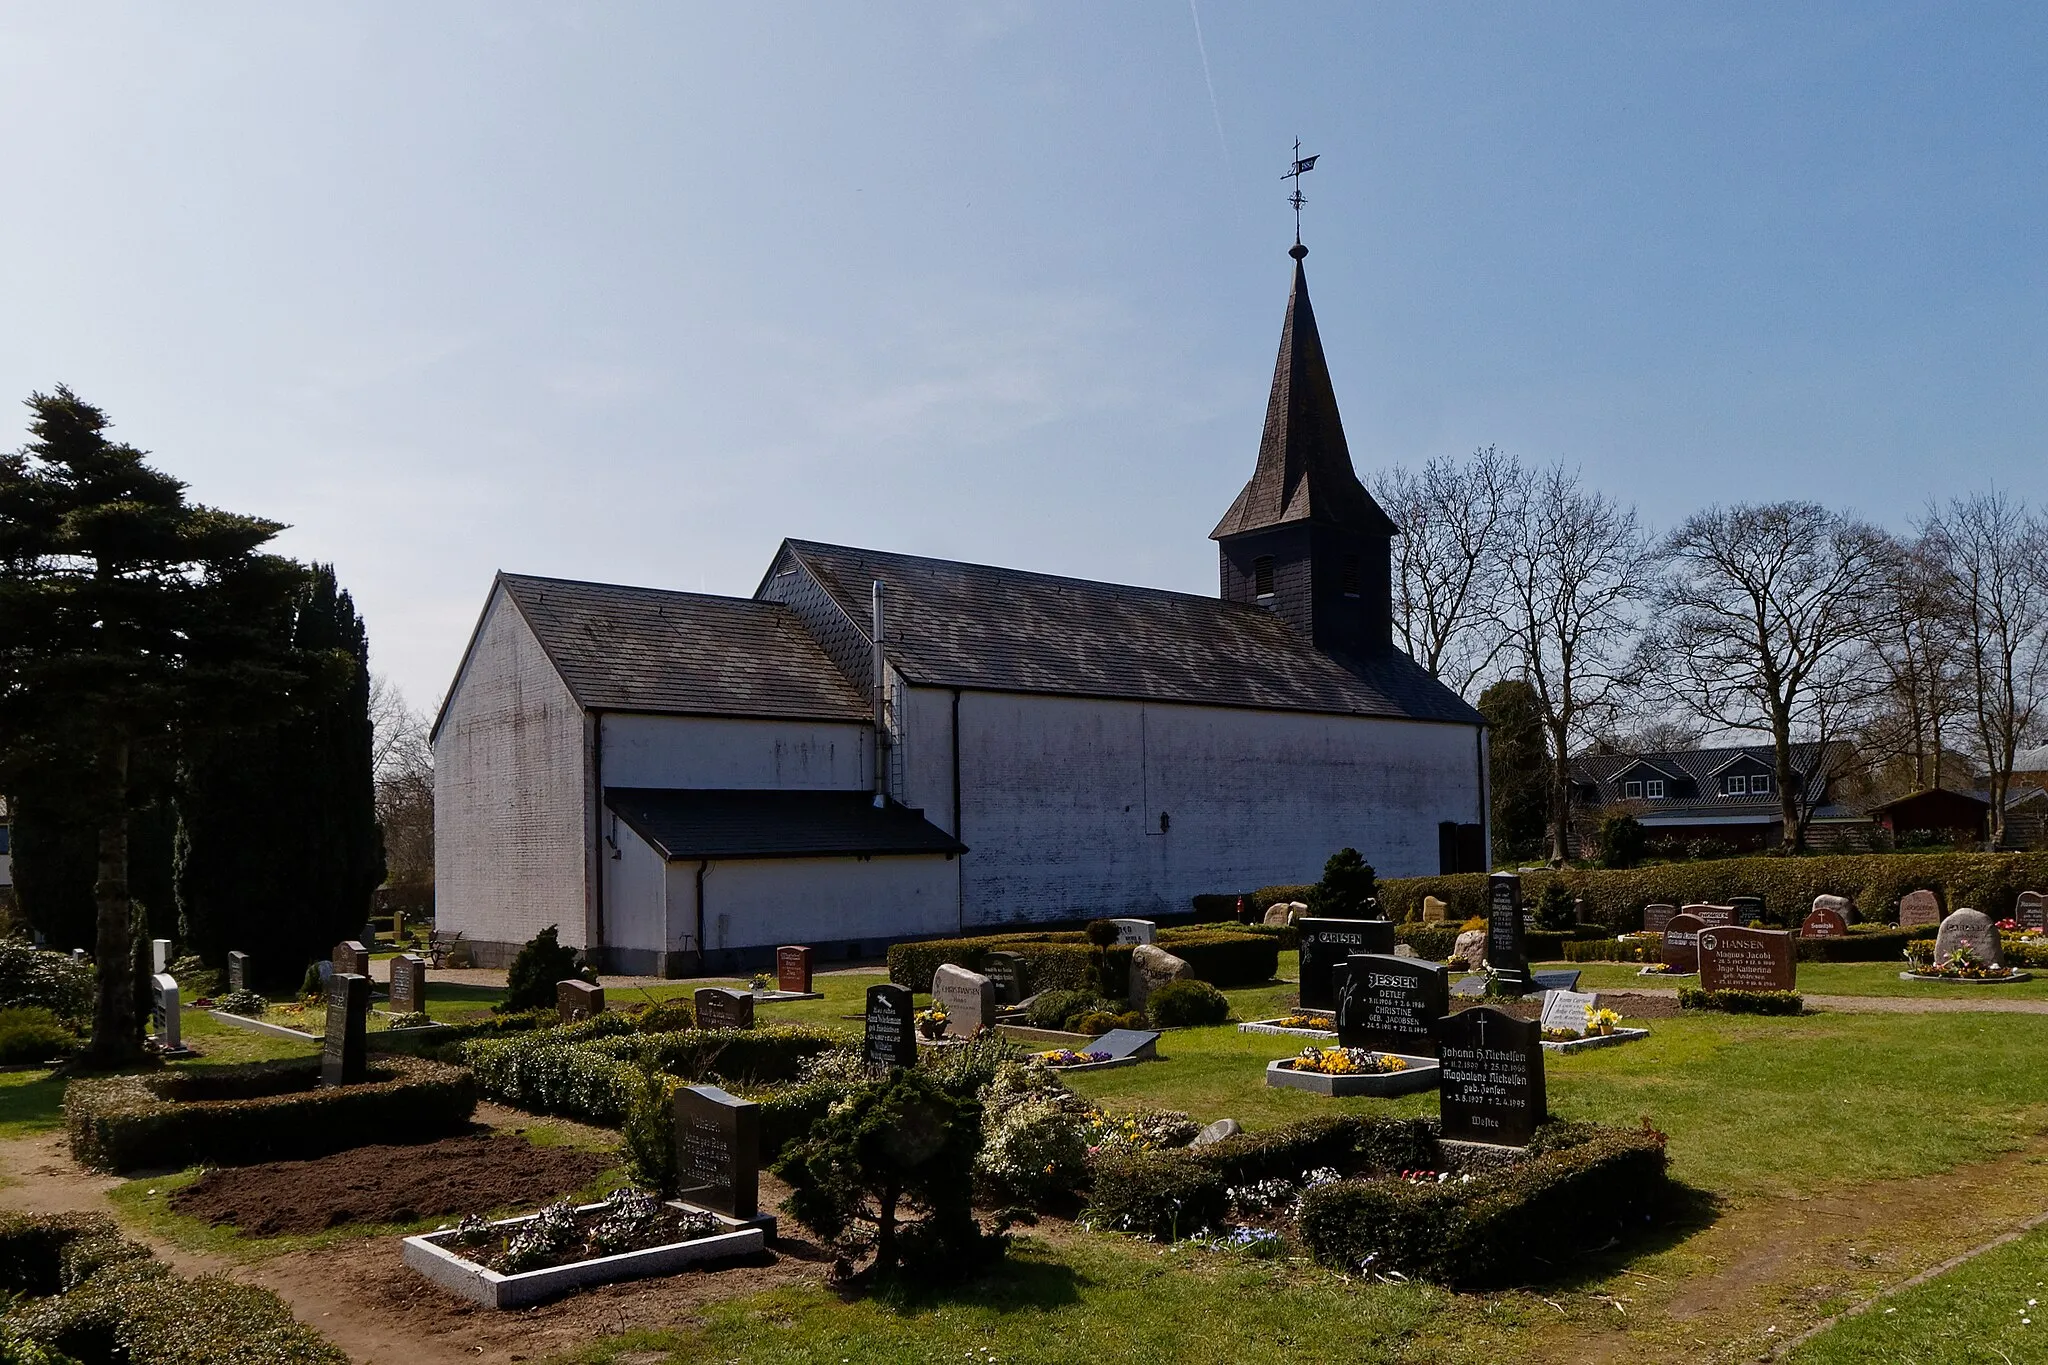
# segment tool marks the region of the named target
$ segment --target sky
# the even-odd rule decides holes
[[[374,667],[426,708],[446,689],[496,570],[749,595],[785,535],[1196,592],[1217,590],[1211,529],[1252,469],[1289,277],[1291,143],[1322,158],[1303,182],[1307,273],[1360,473],[1494,444],[1530,463],[1562,461],[1663,528],[1704,504],[1810,498],[1903,530],[1931,499],[1992,486],[2048,502],[2048,8],[2035,4],[1228,4],[1221,1],[949,4],[94,3],[0,3],[0,397],[70,385],[207,503],[288,522],[280,550],[334,565],[369,623]],[[0,449],[23,443],[27,414],[6,404]]]

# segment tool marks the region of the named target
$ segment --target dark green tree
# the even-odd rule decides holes
[[[130,972],[136,927],[131,882],[131,841],[138,812],[168,800],[167,779],[180,736],[216,728],[263,705],[281,689],[274,648],[266,629],[301,580],[297,565],[260,551],[281,526],[188,503],[182,482],[147,465],[143,451],[107,438],[105,415],[63,388],[30,397],[31,441],[23,450],[0,457],[0,791],[66,791],[71,813],[94,834],[94,958],[100,966],[89,1062],[99,1066],[132,1059],[139,1046],[138,1004]]]
[[[1601,822],[1598,833],[1599,849],[1598,859],[1602,867],[1616,869],[1631,868],[1641,861],[1647,851],[1647,830],[1634,816],[1625,812],[1607,815]]]
[[[1537,927],[1544,930],[1558,932],[1570,930],[1577,923],[1577,911],[1571,891],[1564,883],[1561,877],[1553,875],[1546,881],[1538,898],[1535,915]]]
[[[508,968],[508,988],[506,998],[493,1008],[500,1012],[511,1013],[532,1009],[549,1009],[556,1005],[560,981],[576,979],[596,981],[595,975],[579,958],[577,949],[559,944],[558,925],[549,925],[521,947]]]
[[[1482,693],[1476,705],[1491,727],[1488,739],[1493,855],[1499,861],[1516,862],[1542,855],[1548,808],[1549,761],[1539,701],[1534,688],[1525,680],[1509,679],[1490,684]]]
[[[262,987],[283,990],[298,982],[306,962],[325,957],[334,943],[360,933],[385,870],[376,822],[367,636],[348,593],[338,587],[331,567],[315,565],[276,626],[276,648],[293,662],[289,710],[265,723],[225,730],[187,744],[178,806],[177,895],[184,941],[210,964],[223,964],[229,950],[249,952]]]
[[[1321,881],[1309,892],[1308,902],[1311,914],[1336,918],[1360,919],[1377,916],[1377,892],[1375,871],[1356,849],[1344,848],[1327,860]]]

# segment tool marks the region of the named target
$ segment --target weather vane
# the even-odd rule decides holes
[[[1295,244],[1300,247],[1300,218],[1301,208],[1307,201],[1300,191],[1300,175],[1313,169],[1318,159],[1318,154],[1303,158],[1300,153],[1301,143],[1297,137],[1293,145],[1295,156],[1290,171],[1282,178],[1291,178],[1294,182],[1293,190],[1287,201],[1293,206],[1295,218]]]

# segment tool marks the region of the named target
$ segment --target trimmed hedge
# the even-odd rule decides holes
[[[75,1080],[67,1089],[63,1105],[70,1150],[87,1168],[120,1172],[143,1168],[179,1168],[195,1164],[232,1165],[314,1157],[389,1140],[394,1132],[422,1138],[460,1131],[468,1124],[478,1097],[477,1083],[462,1069],[420,1059],[393,1055],[374,1059],[365,1083],[336,1087],[319,1086],[319,1058]]]
[[[899,943],[890,947],[887,958],[891,981],[914,991],[928,992],[934,971],[946,963],[983,973],[991,951],[1014,952],[1027,959],[1027,972],[1033,992],[1053,989],[1083,991],[1120,999],[1128,994],[1131,945],[1095,946],[1081,931],[1045,931]],[[1261,984],[1275,977],[1283,943],[1279,936],[1236,927],[1195,926],[1160,930],[1156,945],[1188,962],[1193,976],[1222,988]]]
[[[142,1246],[121,1238],[106,1217],[0,1215],[0,1289],[27,1296],[9,1305],[4,1326],[9,1337],[26,1340],[83,1365],[347,1365],[347,1356],[311,1329],[296,1321],[285,1303],[269,1291],[215,1276],[181,1280]]]
[[[1795,992],[1726,990],[1710,991],[1695,987],[1680,987],[1679,992],[1680,1008],[1764,1015],[1799,1015],[1803,1009],[1803,998]]]
[[[1575,963],[1603,962],[1647,963],[1662,960],[1662,935],[1638,935],[1618,940],[1614,938],[1569,943],[1564,946],[1564,960]]]
[[[1420,1184],[1388,1179],[1354,1179],[1328,1183],[1305,1192],[1298,1221],[1302,1236],[1317,1260],[1350,1272],[1398,1273],[1449,1285],[1478,1287],[1537,1282],[1557,1277],[1565,1268],[1546,1254],[1593,1249],[1661,1213],[1669,1195],[1662,1133],[1553,1122],[1542,1129],[1524,1161],[1475,1174],[1471,1181]]]

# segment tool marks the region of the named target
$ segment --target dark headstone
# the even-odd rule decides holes
[[[1682,913],[1690,914],[1698,919],[1702,927],[1733,924],[1737,922],[1737,914],[1733,905],[1693,904],[1684,907]]]
[[[1156,1060],[1156,1044],[1161,1036],[1159,1032],[1147,1030],[1117,1029],[1104,1034],[1086,1046],[1088,1052],[1104,1052],[1112,1059],[1135,1056],[1141,1060]]]
[[[735,1097],[712,1085],[682,1086],[674,1096],[672,1110],[680,1198],[745,1220],[758,1215],[758,1177],[760,1153],[760,1110],[758,1104]]]
[[[1681,974],[1695,973],[1698,969],[1698,951],[1697,936],[1703,926],[1698,917],[1690,913],[1680,913],[1672,917],[1665,930],[1662,959],[1669,972]]]
[[[1021,954],[997,951],[986,954],[986,974],[994,986],[997,1005],[1002,1006],[1015,1005],[1029,996],[1026,958]]]
[[[869,1067],[880,1069],[914,1065],[917,1054],[915,1032],[913,995],[907,988],[884,982],[868,988],[865,1001],[863,1056]]]
[[[1299,947],[1300,1009],[1327,1011],[1335,1008],[1334,969],[1354,954],[1392,955],[1394,948],[1394,926],[1390,921],[1309,917],[1298,920]]]
[[[1486,958],[1489,969],[1497,976],[1515,984],[1526,986],[1528,979],[1528,965],[1523,935],[1525,922],[1520,906],[1521,888],[1519,875],[1511,873],[1497,873],[1490,876],[1488,882],[1488,932]]]
[[[1435,1023],[1448,1012],[1450,969],[1446,966],[1387,955],[1355,954],[1332,970],[1336,988],[1335,1019],[1340,1045],[1415,1056],[1436,1056]]]
[[[335,973],[369,976],[369,953],[362,942],[357,940],[348,940],[337,944],[333,950],[332,959]]]
[[[227,987],[230,992],[238,992],[247,989],[248,973],[247,969],[248,954],[238,951],[230,951],[227,956]]]
[[[1531,973],[1530,982],[1531,988],[1535,990],[1576,990],[1582,974],[1582,969],[1558,969]]]
[[[1480,1006],[1446,1016],[1439,1021],[1441,1136],[1447,1139],[1525,1147],[1547,1111],[1540,1023],[1519,1020],[1492,1007]]]
[[[1645,906],[1643,932],[1648,933],[1663,934],[1671,918],[1678,912],[1676,906],[1662,903]]]
[[[375,945],[377,938],[374,922],[366,921],[361,934],[361,941],[367,945]]]
[[[1769,991],[1790,991],[1795,988],[1796,968],[1793,936],[1787,931],[1758,929],[1730,925],[1705,927],[1698,934],[1700,985],[1704,990]]]
[[[1902,928],[1938,926],[1942,918],[1938,897],[1933,891],[1924,889],[1911,892],[1900,900],[1898,924]]]
[[[1839,912],[1830,907],[1818,906],[1803,920],[1798,935],[1804,939],[1828,939],[1846,937],[1848,932],[1847,922]]]
[[[1756,896],[1735,896],[1729,898],[1729,904],[1736,916],[1735,922],[1744,925],[1765,919],[1766,903],[1764,898]]]
[[[812,992],[813,969],[812,964],[812,950],[806,946],[784,946],[777,949],[775,960],[778,991],[807,995]]]
[[[366,1077],[366,1028],[371,982],[367,975],[337,971],[328,982],[321,1071],[322,1086],[335,1086],[361,1083]]]
[[[694,1007],[697,1027],[701,1029],[741,1029],[754,1027],[755,1019],[755,998],[750,992],[720,987],[704,987],[694,993]]]
[[[426,962],[408,954],[391,959],[391,972],[387,1003],[391,1012],[397,1014],[424,1012],[426,1000]]]
[[[2017,898],[2015,916],[2017,922],[2022,929],[2048,929],[2048,895],[2032,890],[2020,892]]]
[[[602,987],[579,979],[568,979],[557,982],[558,1018],[565,1024],[593,1018],[605,1011],[605,997]]]

